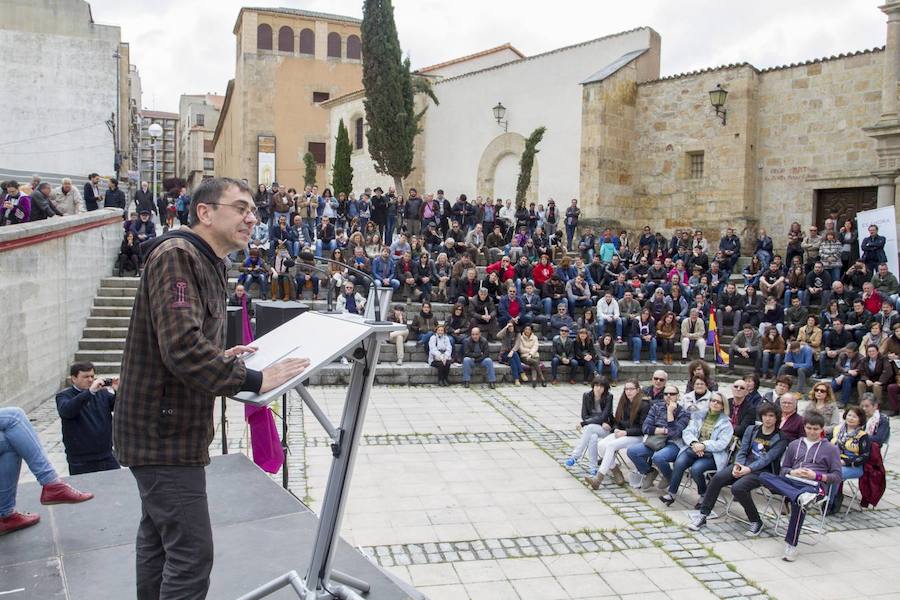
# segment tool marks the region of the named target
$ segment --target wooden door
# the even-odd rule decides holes
[[[859,188],[844,188],[816,190],[815,222],[820,228],[820,232],[824,227],[824,222],[832,211],[838,213],[838,229],[846,219],[853,219],[858,212],[877,208],[877,187],[861,187]]]

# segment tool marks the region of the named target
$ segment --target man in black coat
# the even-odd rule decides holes
[[[91,173],[88,178],[90,180],[84,185],[83,194],[83,198],[85,203],[85,207],[87,211],[97,210],[99,207],[100,195],[99,186],[98,188],[100,178],[97,173]]]
[[[117,178],[110,178],[109,183],[109,187],[106,193],[104,203],[104,208],[116,208],[124,210],[126,209],[127,199],[124,193],[119,188]],[[127,216],[123,212],[123,217]]]
[[[59,216],[63,216],[63,214],[50,199],[51,187],[49,183],[43,182],[38,185],[37,189],[33,190],[31,197],[31,211],[29,221],[35,221],[44,220],[54,215]]]
[[[135,210],[139,213],[143,210],[147,210],[154,214],[157,210],[157,208],[153,200],[153,194],[149,190],[149,183],[146,181],[141,181],[141,188],[134,193]]]
[[[117,469],[121,467],[112,453],[112,413],[114,409],[118,378],[113,379],[109,386],[103,378],[96,378],[93,364],[86,362],[73,364],[70,369],[71,386],[56,394],[57,409],[62,421],[62,433],[70,475]]]

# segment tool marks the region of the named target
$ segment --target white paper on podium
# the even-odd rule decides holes
[[[294,357],[310,358],[311,364],[302,374],[279,387],[263,394],[255,394],[251,392],[242,392],[232,397],[237,400],[254,405],[266,405],[307,378],[320,367],[330,364],[350,347],[362,340],[371,332],[372,326],[365,323],[363,319],[354,315],[334,315],[309,311],[294,318],[254,341],[252,345],[259,349],[244,359],[248,368],[261,371],[265,368],[285,358]]]

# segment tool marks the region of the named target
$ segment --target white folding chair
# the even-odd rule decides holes
[[[813,541],[804,538],[804,542],[813,545],[817,543],[823,536],[825,532],[825,522],[831,503],[832,494],[835,492],[836,483],[831,483],[826,486],[825,496],[812,504],[807,510],[807,516],[801,529],[803,531],[814,534]],[[781,500],[774,526],[774,532],[776,536],[782,534],[779,530],[785,512],[783,509],[785,505],[790,505],[790,510],[800,510],[797,506],[788,502],[786,497],[782,497]],[[819,513],[816,515],[812,514],[814,510]]]

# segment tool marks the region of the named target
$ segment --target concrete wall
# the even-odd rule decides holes
[[[8,242],[39,234],[54,234],[85,224],[98,223],[115,216],[114,222],[69,235],[0,252],[0,293],[4,306],[4,368],[0,383],[0,406],[20,406],[28,409],[47,399],[60,389],[82,333],[101,279],[111,274],[122,237],[121,210],[102,209],[93,212],[0,228],[0,247]]]
[[[536,159],[541,175],[537,194],[543,203],[550,197],[566,202],[579,195],[582,88],[580,82],[627,53],[639,49],[650,47],[652,29],[642,28],[521,60],[505,65],[437,82],[433,87],[441,105],[431,107],[427,116],[424,151],[426,188],[431,190],[441,187],[452,197],[459,193],[473,193],[483,150],[504,131],[494,121],[491,109],[500,101],[508,110],[509,131],[526,137],[537,127],[543,125],[547,128]]]
[[[104,122],[116,111],[116,60],[113,55],[120,46],[120,28],[91,23],[89,5],[81,0],[0,0],[0,80],[9,83],[8,92],[0,94],[0,116],[16,126],[0,128],[0,167],[13,170],[84,176],[93,171],[112,176],[114,167],[113,139]],[[125,74],[129,63],[126,57],[122,61]],[[120,83],[120,88],[127,91],[126,79]]]

